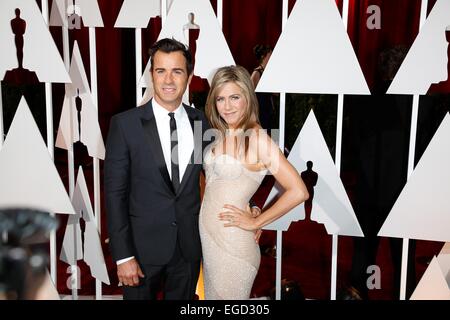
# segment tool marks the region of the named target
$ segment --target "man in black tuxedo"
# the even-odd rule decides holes
[[[202,167],[203,133],[209,126],[203,113],[182,103],[182,97],[192,77],[193,66],[190,52],[182,43],[171,39],[162,39],[154,44],[151,50],[151,72],[154,88],[154,98],[144,105],[119,114],[112,117],[107,141],[104,173],[107,219],[112,255],[117,264],[117,273],[120,281],[124,286],[124,299],[154,299],[163,282],[164,299],[190,299],[194,297],[199,271],[201,248],[198,230],[198,216],[200,208],[200,197],[199,178]],[[200,139],[194,139],[194,129],[201,132]]]

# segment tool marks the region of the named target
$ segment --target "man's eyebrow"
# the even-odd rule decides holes
[[[174,71],[183,71],[184,73],[184,69],[182,68],[173,68]]]

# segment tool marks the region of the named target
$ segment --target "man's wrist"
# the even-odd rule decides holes
[[[116,260],[116,265],[119,265],[126,262],[131,260],[134,259],[134,256],[130,256],[132,257],[126,257],[128,258],[121,259],[117,261]]]
[[[254,218],[258,217],[261,213],[261,209],[257,206],[255,205],[251,207],[252,217]]]

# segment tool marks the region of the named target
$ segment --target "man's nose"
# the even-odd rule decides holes
[[[167,73],[164,78],[165,83],[172,83],[173,81],[173,77],[171,73]]]

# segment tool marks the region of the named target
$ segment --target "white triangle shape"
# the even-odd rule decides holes
[[[410,299],[411,300],[450,300],[450,292],[449,285],[444,276],[443,272],[448,272],[448,270],[442,270],[437,258],[434,256],[431,262],[418,284]]]
[[[56,147],[68,150],[71,142],[81,141],[87,148],[90,156],[100,159],[104,159],[105,155],[105,148],[98,120],[98,114],[97,109],[94,105],[90,91],[88,82],[78,45],[75,40],[70,69],[69,72],[73,82],[66,85],[66,94],[63,105],[56,143]],[[79,135],[78,118],[75,101],[78,92],[82,101],[81,118],[81,138]]]
[[[58,50],[44,21],[41,13],[35,1],[23,0],[10,0],[6,1],[0,1],[0,43],[2,43],[2,57],[0,60],[0,79],[3,79],[6,71],[18,68],[18,64],[13,32],[11,28],[11,20],[15,18],[15,9],[20,8],[20,18],[26,20],[26,28],[24,36],[23,61],[23,67],[35,72],[40,82],[46,82],[69,83],[70,79]]]
[[[90,268],[91,274],[94,278],[98,279],[104,283],[109,285],[110,283],[105,262],[100,240],[100,236],[97,229],[95,218],[90,199],[84,174],[81,165],[78,170],[77,181],[72,199],[73,204],[75,209],[78,214],[81,214],[85,222],[84,243],[83,247],[84,251],[84,260]]]
[[[449,242],[450,238],[450,128],[450,116],[447,114],[435,134],[410,177],[407,183],[400,194],[378,234],[379,236],[426,240]]]
[[[161,12],[161,5],[160,1],[136,0],[124,0],[115,24],[114,28],[147,28],[149,22],[152,17],[160,16]]]
[[[96,158],[104,160],[105,156],[105,147],[100,127],[98,120],[98,114],[96,109],[92,101],[92,97],[89,93],[79,94],[82,101],[81,120],[81,134],[80,141],[87,147],[89,155]]]
[[[207,79],[210,84],[215,71],[220,67],[230,65],[234,65],[235,63],[211,4],[208,0],[192,0],[188,1],[182,0],[175,0],[172,5],[167,17],[165,24],[160,33],[158,39],[167,38],[173,38],[187,45],[187,40],[183,30],[184,25],[188,23],[188,13],[195,13],[195,23],[200,26],[200,34],[197,40],[197,48],[196,52],[194,74],[202,78]],[[151,84],[150,69],[150,59],[139,82],[142,87],[147,87]]]
[[[105,154],[105,147],[98,121],[97,111],[93,105],[91,97],[89,93],[79,95],[82,101],[81,120],[81,138],[79,134],[78,121],[75,98],[64,97],[63,106],[55,146],[62,149],[69,150],[69,146],[73,143],[80,141],[87,147],[89,156],[104,160]]]
[[[0,152],[0,206],[7,207],[29,207],[55,213],[62,213],[75,214],[72,205],[63,184],[31,113],[24,98],[22,97],[3,146]]]
[[[450,26],[450,0],[438,0],[435,4],[398,71],[394,79],[387,92],[389,94],[426,94],[431,84],[447,80],[448,76],[447,71],[447,66],[448,62],[447,51],[448,43],[446,39],[446,28]]]
[[[84,260],[90,268],[91,273],[92,277],[99,280],[108,285],[110,284],[110,282],[104,257],[101,245],[100,238],[95,221],[86,222],[84,235],[85,239],[84,246]]]
[[[75,6],[77,6],[77,12],[82,18],[84,27],[104,27],[100,9],[97,0],[75,0]],[[72,1],[62,0],[54,0],[52,5],[50,19],[50,26],[67,26],[67,18],[68,14],[72,14],[74,12],[70,12],[68,6],[72,5]]]
[[[81,218],[78,208],[74,207],[76,214],[69,216],[65,230],[64,239],[63,237],[62,247],[60,255],[60,259],[70,265],[76,265],[78,260],[80,260],[83,258],[82,243],[80,223],[80,216]]]
[[[445,255],[449,255],[450,257],[450,242],[445,242],[440,252],[439,251],[438,259],[439,257],[440,256]]]
[[[55,146],[62,149],[68,150],[72,143],[79,141],[78,121],[77,116],[77,111],[75,107],[72,106],[76,104],[75,103],[74,98],[69,98],[66,94],[64,97],[63,103],[59,125]]]
[[[98,3],[98,0],[75,0],[75,5],[79,6],[81,10],[81,16],[83,20],[83,25],[86,27],[103,27],[103,21]]]
[[[446,242],[437,257],[438,262],[440,266],[444,273],[444,278],[445,276],[448,285],[450,286],[450,242]]]
[[[77,41],[74,42],[71,62],[69,70],[69,74],[72,81],[71,84],[66,85],[66,91],[70,91],[67,94],[72,97],[77,97],[77,90],[78,88],[80,93],[92,92],[90,90],[89,84],[81,55]]]
[[[412,300],[448,300],[450,292],[449,288],[450,284],[450,242],[446,242],[443,246],[437,257],[434,257],[432,261],[423,275],[411,297]]]
[[[66,4],[67,0],[53,0],[50,13],[49,24],[51,26],[67,26],[67,12],[65,2]]]
[[[362,232],[352,206],[347,195],[316,119],[313,111],[311,110],[288,157],[289,161],[297,170],[300,173],[306,169],[306,161],[313,161],[313,171],[318,172],[318,180],[314,190],[314,195],[311,216],[311,220],[324,224],[328,234],[332,234],[354,236],[363,236]],[[292,221],[296,221],[305,218],[304,209],[304,204],[295,208],[285,215],[271,224],[265,227],[265,229],[286,231]],[[275,187],[269,195],[266,204],[270,203],[279,193],[279,187]]]
[[[170,11],[172,4],[174,1],[175,0],[167,0],[167,5],[168,11]]]
[[[302,0],[296,2],[283,31],[255,91],[262,92],[316,93],[339,94],[370,94],[370,92],[334,0]]]

